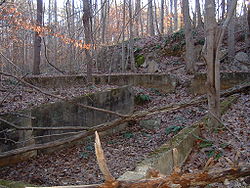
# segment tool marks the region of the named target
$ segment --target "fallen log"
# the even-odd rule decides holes
[[[101,132],[117,126],[124,123],[133,121],[138,120],[145,117],[154,115],[155,114],[164,113],[172,111],[199,104],[207,101],[206,96],[207,95],[204,95],[197,98],[197,99],[186,102],[177,103],[164,106],[160,107],[156,107],[148,110],[146,111],[141,111],[126,117],[117,119],[107,123],[105,123],[92,127],[85,131],[76,135],[72,136],[69,138],[60,139],[55,141],[43,144],[38,144],[24,147],[6,152],[4,152],[0,154],[0,158],[13,156],[14,155],[27,152],[30,151],[49,148],[50,147],[55,147],[81,139],[88,136],[93,135],[95,131]],[[222,92],[221,95],[223,97],[227,97],[236,93],[249,91],[250,89],[250,83],[245,83],[240,85]]]

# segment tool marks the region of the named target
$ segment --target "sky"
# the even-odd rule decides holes
[[[61,8],[65,5],[67,0],[57,0],[58,8]],[[244,0],[238,0],[238,4],[237,13],[238,11],[239,13],[242,6],[242,2],[243,4]],[[195,0],[189,0],[189,2],[192,8],[190,9],[193,10],[194,10],[195,4]],[[75,0],[76,7],[78,6],[79,8],[79,3],[84,0]],[[142,4],[143,4],[142,6],[146,4],[147,4],[148,0],[142,0]],[[49,2],[49,0],[44,0],[44,1],[46,5],[47,6]],[[117,0],[118,4],[120,2],[123,2],[123,0]],[[250,0],[245,0],[246,4],[249,2],[250,4]],[[160,0],[156,0],[156,1],[158,4]],[[201,0],[199,1],[203,2],[206,0]],[[215,0],[216,4],[218,1],[219,0]],[[112,2],[115,0],[109,0]],[[100,2],[100,0],[97,1]]]

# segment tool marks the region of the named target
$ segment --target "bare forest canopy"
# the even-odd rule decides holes
[[[90,1],[72,0],[63,1],[55,0],[38,0],[36,1],[24,0],[1,1],[0,20],[0,43],[1,61],[4,70],[15,72],[32,72],[35,74],[45,73],[49,74],[54,71],[61,73],[83,73],[91,70],[98,72],[98,63],[107,63],[105,62],[98,62],[96,57],[99,49],[105,47],[116,44],[122,43],[122,50],[123,54],[128,53],[131,71],[135,71],[134,58],[134,52],[137,48],[135,45],[136,41],[145,37],[159,35],[163,36],[170,34],[188,26],[189,20],[192,28],[204,28],[205,19],[205,6],[204,2],[197,0],[188,2],[181,0],[101,0]],[[230,1],[221,0],[216,2],[215,11],[215,18],[221,24],[226,17],[230,6]],[[234,17],[238,19],[242,26],[246,27],[247,5],[247,1],[238,1]],[[121,71],[127,70],[126,63]],[[121,61],[127,61],[124,54]],[[87,68],[87,64],[91,61],[91,67]],[[182,8],[188,6],[188,11]],[[86,49],[90,50],[89,56]],[[122,42],[129,41],[129,44]]]

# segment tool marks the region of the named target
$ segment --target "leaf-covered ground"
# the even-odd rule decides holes
[[[164,143],[182,128],[198,120],[206,111],[206,105],[187,109],[183,109],[166,114],[160,114],[149,118],[152,118],[160,120],[160,126],[155,129],[151,130],[143,128],[136,122],[129,125],[126,129],[119,133],[101,138],[102,143],[108,163],[108,165],[112,173],[116,178],[118,177],[128,170],[133,170],[138,162],[139,162],[148,155],[147,154]],[[85,141],[85,143],[77,146],[61,150],[48,155],[42,155],[16,165],[2,168],[0,172],[0,178],[14,180],[21,180],[32,184],[51,185],[85,184],[97,183],[103,181],[103,179],[95,159],[93,143],[95,139],[91,137]],[[173,103],[191,99],[191,96],[188,95],[184,88],[178,88],[178,92],[166,95],[154,89],[135,88],[135,94],[149,96],[150,100],[141,106],[137,106],[136,109],[141,110],[150,107]],[[168,129],[168,127],[176,127],[179,129]]]
[[[31,88],[24,86],[20,84],[14,80],[6,80],[1,83],[3,84],[0,90],[0,114],[2,114],[15,111],[33,107],[42,104],[49,103],[53,103],[59,100],[43,94]],[[90,93],[102,91],[113,88],[115,88],[118,86],[106,85],[94,85],[96,86],[85,87],[81,87],[59,88],[40,88],[45,92],[64,97],[68,99],[83,95]]]
[[[94,153],[94,138],[90,136],[83,144],[58,151],[51,154],[44,155],[40,155],[34,158],[12,166],[2,168],[0,172],[0,178],[12,180],[17,180],[39,185],[63,185],[90,184],[103,182],[103,178],[99,170]],[[151,130],[143,128],[136,122],[129,125],[126,129],[119,133],[101,138],[102,143],[111,173],[117,178],[128,170],[133,170],[138,162],[140,162],[149,153],[162,144],[178,132],[171,132],[168,128],[172,126],[179,127],[184,127],[189,125],[196,121],[206,113],[206,105],[198,106],[175,111],[165,114],[159,114],[151,118],[160,119],[161,124],[158,128]],[[225,156],[232,159],[237,151],[241,152],[239,159],[247,163],[247,155],[249,155],[249,140],[250,106],[249,95],[242,94],[238,100],[222,118],[223,122],[234,132],[234,136],[225,128],[215,130],[212,134],[204,129],[201,138],[197,138],[197,145],[191,154],[183,169],[190,172],[200,169],[204,166],[209,157],[213,155],[220,165],[225,165],[222,160]],[[135,95],[141,95],[150,100],[142,105],[136,106],[136,110],[142,110],[150,107],[173,103],[174,102],[187,101],[192,98],[185,90],[185,88],[178,87],[177,92],[170,94],[164,94],[157,90],[134,87]],[[244,185],[245,182],[234,181],[227,186]],[[215,186],[226,186],[223,184],[216,184]],[[240,139],[241,143],[237,140]]]
[[[250,102],[250,94],[242,94],[239,98],[236,103],[232,105],[228,111],[222,116],[222,120],[223,124],[220,128],[216,129],[209,130],[204,128],[202,131],[202,136],[196,140],[197,142],[183,168],[184,171],[191,172],[203,169],[206,163],[210,157],[214,157],[215,165],[214,167],[218,166],[224,168],[230,166],[225,158],[227,158],[234,162],[235,160],[239,163],[250,163]],[[211,187],[245,187],[250,184],[249,178],[247,179],[241,179],[237,181],[233,181],[229,182],[227,181],[223,184],[215,184]]]

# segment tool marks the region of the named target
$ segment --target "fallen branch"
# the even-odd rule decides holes
[[[156,114],[168,112],[172,111],[203,103],[207,101],[206,95],[203,95],[197,99],[186,102],[172,104],[158,108],[153,108],[146,111],[144,111],[138,112],[130,116],[127,116],[123,118],[120,118],[110,122],[101,124],[93,127],[89,127],[89,129],[84,132],[77,135],[75,135],[69,138],[61,139],[60,139],[56,141],[43,144],[38,144],[17,149],[6,152],[0,154],[0,158],[3,157],[9,157],[17,154],[24,153],[30,151],[52,147],[56,147],[67,143],[75,141],[94,134],[95,131],[101,132],[117,126],[124,123],[137,120],[142,118]],[[250,83],[245,83],[241,85],[222,92],[220,96],[227,97],[236,93],[241,92],[249,91],[250,87]]]
[[[164,72],[169,72],[180,69],[180,68],[184,68],[186,66],[184,65],[178,65],[180,66],[173,67],[169,69],[168,69]]]
[[[53,134],[38,136],[32,136],[28,139],[21,141],[16,141],[11,139],[5,138],[0,138],[2,140],[4,140],[12,142],[16,144],[24,144],[32,140],[33,140],[49,137],[61,136],[70,135],[75,135],[81,133],[82,133],[82,131],[78,132],[80,131],[76,132],[67,132],[63,133]]]
[[[47,56],[47,45],[46,45],[44,37],[42,37],[44,46],[45,58],[47,63],[56,70],[62,74],[65,75],[65,72],[61,70],[51,63],[50,62]]]
[[[14,64],[16,63],[14,63],[1,52],[0,51],[0,55],[9,63],[19,71],[22,72],[24,71],[16,65]]]
[[[8,125],[8,126],[13,128],[17,130],[88,130],[91,128],[87,127],[78,126],[74,127],[72,126],[56,127],[22,127],[18,126],[15,124],[1,118],[0,117],[0,121],[3,122]]]
[[[108,168],[104,154],[103,149],[102,150],[100,139],[98,134],[96,130],[95,133],[95,151],[97,159],[98,164],[102,173],[103,173],[105,180],[106,183],[111,183],[115,181],[115,179],[111,174]]]
[[[0,105],[1,107],[3,103],[11,93],[11,91],[12,93],[14,89],[15,91],[15,88],[19,85],[20,81],[18,79],[18,82],[14,85],[15,86],[9,89],[7,94],[4,96],[0,103]],[[22,78],[22,79],[25,78],[28,74],[29,73],[25,74]]]

